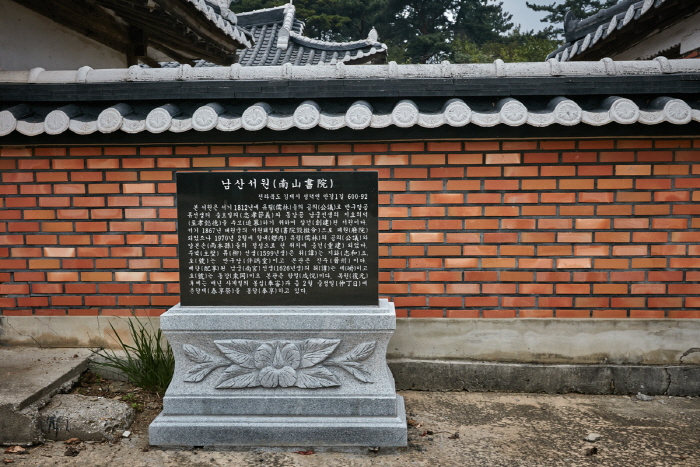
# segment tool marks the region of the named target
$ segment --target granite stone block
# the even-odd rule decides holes
[[[150,428],[151,444],[167,446],[297,446],[406,446],[405,414],[401,400],[396,394],[393,377],[386,363],[387,346],[395,328],[395,311],[392,303],[381,299],[378,306],[220,307],[174,307],[161,317],[161,326],[173,349],[176,361],[174,378],[165,395],[163,412]]]

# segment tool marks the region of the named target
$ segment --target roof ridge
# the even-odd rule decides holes
[[[572,76],[610,76],[653,75],[683,73],[700,73],[700,59],[681,59],[669,60],[663,57],[658,57],[652,60],[628,61],[615,61],[607,57],[599,61],[579,62],[560,62],[554,59],[543,62],[506,63],[499,59],[493,63],[473,64],[452,64],[447,61],[437,64],[399,65],[394,61],[384,65],[356,65],[348,68],[340,59],[336,64],[320,67],[296,66],[291,65],[244,67],[239,64],[217,67],[194,67],[187,65],[171,68],[142,68],[137,65],[121,69],[94,69],[85,66],[77,70],[47,70],[40,68],[24,71],[0,71],[0,83],[32,83],[55,84],[78,83],[141,82],[215,80],[327,80],[348,78],[357,79],[390,78],[396,79],[433,78],[482,78]]]

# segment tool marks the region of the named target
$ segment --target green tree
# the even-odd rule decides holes
[[[383,23],[379,33],[394,50],[390,51],[390,59],[395,60],[399,57],[403,58],[402,62],[411,63],[434,63],[451,56],[454,40],[460,38],[480,44],[498,37],[500,33],[504,32],[512,27],[511,16],[502,10],[502,2],[496,3],[492,0],[389,0],[382,17]]]
[[[552,3],[548,5],[542,5],[535,3],[526,2],[527,7],[535,11],[541,12],[543,11],[548,13],[541,21],[546,23],[550,23],[551,26],[545,28],[545,33],[551,36],[556,35],[563,34],[563,25],[565,14],[571,10],[578,19],[582,19],[592,15],[603,9],[616,5],[621,0],[566,0],[562,3]]]
[[[543,33],[521,32],[519,26],[506,35],[480,45],[466,39],[456,39],[453,48],[453,62],[458,63],[490,63],[497,59],[501,59],[507,62],[534,62],[543,61],[549,53],[559,45],[558,41],[547,37]]]

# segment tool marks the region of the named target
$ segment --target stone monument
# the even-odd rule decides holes
[[[163,411],[149,427],[150,444],[162,446],[258,447],[398,447],[407,445],[405,410],[385,358],[388,343],[395,328],[394,304],[378,298],[377,203],[377,172],[192,172],[177,174],[177,191],[181,302],[161,316],[161,326],[175,353],[176,364],[174,378],[165,394]]]

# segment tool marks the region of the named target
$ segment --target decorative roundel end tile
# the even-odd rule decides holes
[[[47,115],[44,121],[45,133],[52,135],[56,135],[62,133],[68,129],[70,123],[70,119],[66,113],[61,110],[54,110]]]
[[[523,124],[527,121],[528,113],[527,109],[521,102],[514,100],[512,100],[503,105],[500,111],[501,118],[504,123],[510,126],[518,126]]]
[[[160,133],[168,130],[171,124],[172,120],[171,114],[164,109],[158,108],[151,111],[148,115],[146,119],[146,127],[149,132],[154,133]]]
[[[576,125],[581,122],[582,116],[582,110],[578,104],[570,100],[564,100],[556,105],[554,112],[555,122],[565,126],[571,126]]]
[[[242,116],[242,125],[246,130],[255,131],[262,129],[266,126],[268,118],[268,113],[261,105],[253,105],[245,110]]]
[[[397,126],[401,128],[406,128],[414,126],[418,123],[419,115],[419,111],[416,105],[411,101],[400,101],[394,108],[392,112],[392,122]]]
[[[293,116],[294,124],[298,129],[310,129],[317,126],[320,120],[320,111],[316,105],[309,103],[302,103],[295,111]]]
[[[363,129],[368,127],[371,123],[373,111],[366,105],[362,104],[354,104],[347,110],[345,117],[346,125],[353,129]]]
[[[97,127],[100,132],[105,133],[110,133],[119,130],[122,126],[123,122],[123,118],[120,112],[113,108],[109,108],[102,111],[99,115],[97,121]]]
[[[610,109],[610,116],[615,122],[623,124],[631,124],[637,122],[640,115],[640,111],[637,105],[632,101],[626,98],[616,99]]]
[[[472,112],[469,106],[461,100],[456,99],[448,104],[445,110],[445,119],[448,124],[455,127],[460,127],[468,124],[471,120]]]
[[[218,115],[216,111],[209,106],[204,106],[197,109],[194,113],[192,117],[192,126],[195,130],[200,131],[208,131],[216,127],[218,122]]]

